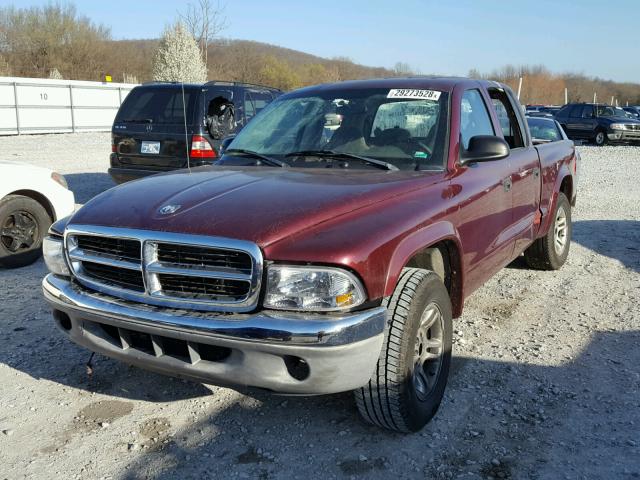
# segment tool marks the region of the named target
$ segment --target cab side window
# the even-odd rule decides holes
[[[480,135],[496,135],[485,103],[479,90],[475,89],[465,91],[461,101],[461,111],[460,116],[461,120],[460,131],[462,144],[465,150],[468,148],[470,139],[475,136]]]
[[[490,89],[489,94],[491,98],[497,114],[505,140],[511,149],[525,147],[522,131],[517,115],[507,94],[504,90],[498,89]]]

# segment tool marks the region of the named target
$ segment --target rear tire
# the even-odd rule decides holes
[[[0,267],[7,268],[17,268],[32,264],[40,257],[43,238],[52,222],[47,212],[43,206],[32,198],[19,195],[9,195],[0,200]]]
[[[364,420],[380,427],[400,432],[418,431],[434,416],[444,395],[451,359],[452,317],[451,302],[446,288],[438,275],[431,271],[407,267],[402,272],[394,293],[387,302],[388,319],[385,334],[385,338],[377,366],[368,384],[354,392],[358,409]]]
[[[560,192],[556,202],[556,207],[553,214],[553,223],[544,237],[538,239],[524,252],[526,262],[531,268],[543,270],[557,270],[565,263],[568,256],[570,247],[572,230],[571,213],[571,206],[567,198],[564,193]]]

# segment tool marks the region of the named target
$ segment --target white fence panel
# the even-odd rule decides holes
[[[36,133],[51,133],[110,130],[118,109],[135,84],[97,82],[9,77],[0,77],[0,135],[8,135]]]

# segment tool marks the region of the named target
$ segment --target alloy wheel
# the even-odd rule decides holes
[[[414,352],[414,366],[412,374],[412,381],[418,399],[422,401],[426,400],[437,383],[441,368],[444,350],[443,345],[444,334],[443,317],[439,307],[434,303],[430,303],[422,314],[416,337]]]

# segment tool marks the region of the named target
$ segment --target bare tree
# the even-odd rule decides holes
[[[214,4],[211,0],[198,0],[196,4],[191,3],[187,4],[187,9],[185,13],[179,13],[180,17],[188,30],[190,31],[198,44],[205,66],[208,66],[208,50],[209,46],[215,37],[227,27],[227,20],[224,14],[225,6],[218,1]]]

